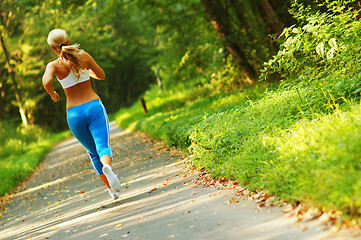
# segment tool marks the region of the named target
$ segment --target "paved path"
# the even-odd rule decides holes
[[[220,239],[354,239],[349,235],[324,231],[324,226],[316,220],[305,223],[296,223],[294,218],[286,217],[280,207],[260,208],[254,201],[244,200],[233,194],[232,190],[219,189],[196,184],[197,175],[186,171],[183,156],[143,134],[128,132],[116,127],[114,122],[111,122],[111,141],[115,159],[113,168],[120,178],[122,185],[121,197],[117,200],[111,200],[106,188],[95,174],[88,159],[86,152],[74,138],[70,138],[60,143],[48,154],[36,173],[13,195],[0,219],[0,239],[54,239],[58,240],[73,239],[89,240],[98,239],[142,239],[146,240],[179,239],[183,240]]]

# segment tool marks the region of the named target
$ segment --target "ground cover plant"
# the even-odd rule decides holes
[[[65,137],[69,136],[68,132],[53,134],[39,127],[34,126],[26,128],[22,127],[18,127],[18,124],[8,121],[2,121],[0,124],[0,182],[2,183],[0,186],[0,197],[7,193],[8,193],[31,173],[35,170],[45,154],[53,147],[53,145]]]
[[[361,110],[359,105],[356,105],[346,112],[338,111],[332,114],[321,116],[317,119],[300,121],[289,129],[280,132],[278,136],[265,139],[266,144],[274,146],[277,150],[276,155],[268,165],[268,170],[263,177],[264,187],[281,196],[293,201],[302,201],[322,209],[333,210],[335,209],[343,211],[347,217],[359,217],[361,208],[360,193],[361,182],[360,177],[361,164],[360,160],[361,146]],[[272,182],[266,181],[273,178]]]

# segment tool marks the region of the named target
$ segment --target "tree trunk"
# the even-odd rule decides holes
[[[15,77],[15,72],[10,63],[10,59],[5,44],[2,34],[2,32],[0,32],[0,39],[3,51],[5,55],[7,67],[12,80],[15,92],[16,99],[18,104],[19,110],[20,115],[23,123],[26,128],[28,125],[28,124],[24,108],[23,107],[21,100],[21,98],[17,85]]]
[[[201,0],[204,7],[211,20],[214,27],[217,31],[219,37],[225,44],[226,49],[230,52],[233,58],[238,65],[249,77],[253,78],[256,76],[256,72],[254,68],[250,65],[245,55],[240,46],[238,46],[235,42],[231,40],[232,30],[230,25],[222,15],[224,15],[226,11],[221,4],[220,0]]]
[[[160,69],[158,65],[155,70],[156,80],[157,78],[157,83],[161,91],[163,92],[163,88],[161,79],[160,75],[159,71],[160,73]]]
[[[276,13],[273,9],[269,1],[270,0],[260,0],[259,3],[261,7],[262,10],[264,11],[267,21],[268,22],[273,33],[275,33],[279,36],[282,32],[285,26],[284,25],[280,20]]]

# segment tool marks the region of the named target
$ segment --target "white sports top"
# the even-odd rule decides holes
[[[68,75],[68,76],[61,80],[60,80],[57,78],[60,83],[64,89],[67,88],[69,88],[75,85],[85,81],[90,80],[89,70],[84,69],[80,70],[82,71],[79,76],[79,78],[77,78],[77,77],[71,69]]]

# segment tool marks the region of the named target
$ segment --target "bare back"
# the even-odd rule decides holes
[[[94,100],[100,100],[100,98],[94,91],[92,87],[90,79],[89,80],[79,83],[71,87],[64,89],[67,101],[66,105],[66,109],[75,106]],[[96,78],[101,80],[105,78],[105,75],[102,69],[98,66],[90,55],[84,51],[80,51],[79,54],[80,64],[83,69],[88,69],[90,72],[92,77]],[[61,65],[61,60],[57,59],[49,64],[54,70],[54,74],[60,81],[65,78],[69,75],[70,71],[69,67]]]

